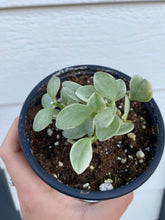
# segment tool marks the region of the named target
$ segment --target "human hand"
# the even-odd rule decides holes
[[[119,198],[103,201],[95,203],[88,203],[65,195],[55,190],[48,185],[44,182],[36,175],[27,162],[21,150],[18,135],[18,122],[19,118],[16,118],[13,123],[0,149],[0,156],[3,160],[16,188],[22,214],[24,220],[90,220],[118,220],[127,208],[131,202],[133,198],[133,193],[128,194]]]

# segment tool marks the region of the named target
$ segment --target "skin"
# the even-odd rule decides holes
[[[24,220],[46,220],[44,219],[51,220],[118,220],[122,215],[125,211],[131,202],[133,198],[133,193],[128,194],[122,197],[91,204],[65,195],[55,190],[49,186],[38,177],[33,171],[28,164],[21,150],[18,135],[18,122],[19,118],[17,117],[10,128],[6,137],[0,149],[0,156],[4,162],[9,173],[13,181],[16,188],[18,197],[20,204],[22,215]]]

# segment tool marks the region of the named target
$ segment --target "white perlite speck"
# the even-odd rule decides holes
[[[83,183],[83,188],[88,188],[89,190],[90,186],[89,183],[85,183],[84,185]]]
[[[54,142],[54,145],[57,146],[59,145],[59,142]]]
[[[116,145],[119,149],[121,146],[121,144],[116,144]]]
[[[58,140],[60,137],[60,135],[58,133],[56,137]]]
[[[99,186],[99,190],[102,191],[112,190],[113,188],[112,184],[110,183],[103,183]]]
[[[60,168],[61,167],[63,166],[63,162],[59,161],[58,163]]]
[[[127,160],[126,158],[122,158],[121,161],[122,164],[125,164]]]
[[[128,138],[133,139],[135,142],[136,138],[136,135],[135,134],[131,132],[132,133],[128,133]]]
[[[94,166],[92,164],[90,167],[91,170],[94,170]]]
[[[53,130],[51,128],[47,128],[47,134],[48,136],[52,136],[53,134]]]
[[[145,156],[144,152],[140,149],[141,150],[137,151],[136,156],[138,159],[141,159],[145,157]]]

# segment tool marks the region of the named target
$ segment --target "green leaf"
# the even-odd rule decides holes
[[[90,85],[86,85],[86,86],[79,87],[76,91],[76,95],[79,96],[77,97],[86,102],[87,102],[90,96],[96,91],[94,87],[95,86]]]
[[[64,90],[68,97],[77,102],[78,102],[82,101],[77,97],[75,93],[78,88],[82,86],[74,82],[70,81],[64,81],[62,84],[62,86]]]
[[[105,128],[109,126],[113,120],[116,114],[116,109],[113,105],[112,107],[110,107],[106,109],[105,109],[97,114],[94,119],[96,125],[101,128]]]
[[[104,99],[97,93],[93,93],[88,100],[87,104],[91,109],[93,112],[99,112],[105,108],[106,106]]]
[[[86,125],[86,120],[84,123],[77,127],[71,129],[65,130],[63,132],[63,136],[70,139],[77,139],[82,137],[87,134]]]
[[[120,127],[120,120],[118,116],[115,116],[111,124],[106,128],[101,128],[98,126],[96,126],[96,134],[97,138],[101,141],[104,141],[112,137],[116,134]]]
[[[63,136],[70,139],[77,139],[82,137],[88,134],[89,137],[93,137],[92,136],[94,132],[94,124],[92,119],[90,118],[88,118],[84,123],[79,126],[75,128],[69,129],[63,131]]]
[[[118,79],[117,81],[116,79],[117,87],[117,93],[115,101],[116,100],[117,101],[124,97],[126,93],[126,86],[124,81],[120,79]]]
[[[75,143],[73,145],[70,152],[70,160],[73,168],[76,173],[79,174],[83,173],[86,170],[90,163],[92,159],[92,147],[91,138],[84,138],[79,140]]]
[[[49,108],[53,107],[54,99],[47,94],[49,93],[47,93],[43,95],[41,101],[43,107],[45,108]]]
[[[68,105],[75,103],[77,103],[77,101],[76,101],[71,98],[70,97],[64,87],[63,89],[62,87],[61,91],[61,95],[62,103],[67,106]]]
[[[48,93],[50,97],[55,98],[59,90],[60,86],[60,79],[58,77],[54,76],[49,80],[47,87],[47,93]]]
[[[58,109],[54,109],[53,114],[53,119],[55,119],[59,113],[61,111]]]
[[[94,121],[90,118],[85,122],[86,132],[90,138],[91,136],[92,138],[94,131]]]
[[[119,136],[117,135],[123,135],[127,133],[128,133],[134,129],[134,124],[132,123],[125,123],[121,124],[121,125],[118,131],[115,135]]]
[[[56,120],[56,124],[57,128],[65,130],[68,129],[74,128],[80,125],[86,120],[88,119],[91,114],[92,113],[90,108],[87,106],[82,104],[74,103],[76,104],[72,104],[66,107],[62,110],[61,111],[58,115]]]
[[[128,96],[126,94],[125,98],[124,109],[124,113],[122,117],[122,119],[126,120],[128,116],[130,108],[130,101]]]
[[[41,109],[36,115],[33,122],[33,130],[37,132],[42,130],[46,128],[50,123],[52,119],[53,115],[53,113],[54,109],[52,108],[44,108],[46,109]]]
[[[142,102],[148,102],[152,97],[153,92],[152,91],[152,87],[150,83],[145,79],[144,79],[140,76],[138,75],[136,75],[132,77],[130,81],[130,98],[129,96],[130,100],[132,100]]]
[[[117,84],[115,78],[110,75],[104,72],[96,72],[94,76],[94,86],[95,88],[102,96],[111,100],[115,100],[117,95]]]

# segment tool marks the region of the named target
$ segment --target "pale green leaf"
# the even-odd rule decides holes
[[[93,112],[99,112],[105,108],[106,106],[104,99],[97,93],[93,93],[88,100],[87,104],[91,109]]]
[[[130,101],[127,95],[125,97],[124,109],[124,113],[122,117],[122,119],[126,120],[128,116],[130,108]]]
[[[54,99],[47,94],[49,93],[47,93],[43,95],[41,101],[43,107],[45,108],[49,108],[53,107]]]
[[[64,81],[62,84],[63,89],[64,87],[65,93],[66,93],[68,97],[77,102],[78,102],[82,101],[77,97],[75,93],[78,88],[82,86],[74,82],[70,81]]]
[[[59,113],[61,111],[58,109],[54,109],[53,114],[53,119],[55,119]]]
[[[117,81],[116,79],[117,87],[117,93],[115,101],[116,100],[117,101],[124,97],[126,93],[126,87],[125,83],[122,79],[118,79]]]
[[[122,135],[126,134],[130,132],[134,129],[134,124],[132,123],[125,123],[121,124],[121,125],[118,131],[115,135]]]
[[[61,110],[61,112],[57,115],[56,124],[57,128],[65,130],[68,129],[74,128],[80,125],[86,120],[88,119],[91,114],[92,113],[90,108],[88,106],[81,104],[76,103],[68,106]]]
[[[94,119],[96,125],[101,128],[105,128],[109,126],[113,120],[116,114],[116,109],[113,105],[112,107],[107,108],[97,114]]]
[[[118,116],[115,116],[111,124],[106,128],[101,128],[98,126],[96,126],[96,134],[97,138],[101,141],[104,141],[112,137],[116,134],[120,127],[120,120]]]
[[[61,95],[62,103],[67,106],[68,105],[75,103],[76,103],[78,102],[74,100],[70,97],[64,87],[63,89],[62,87],[61,91]]]
[[[42,130],[46,128],[50,123],[52,119],[53,115],[53,113],[54,109],[52,108],[44,108],[46,109],[41,109],[36,115],[33,122],[33,130],[37,132]]]
[[[95,88],[102,96],[111,100],[115,100],[117,95],[117,84],[115,78],[110,75],[104,72],[96,72],[94,76],[94,86]]]
[[[76,173],[79,174],[83,173],[88,167],[92,159],[92,143],[91,138],[83,138],[74,143],[71,149],[70,154],[70,160],[73,168]]]
[[[60,86],[60,79],[58,77],[54,76],[49,80],[47,87],[47,92],[49,95],[50,96],[53,98],[55,98],[59,90]]]
[[[70,139],[77,139],[82,137],[86,135],[87,134],[86,125],[86,120],[84,123],[77,127],[70,129],[64,130],[63,132],[63,136]]]
[[[94,121],[90,118],[85,122],[86,132],[87,133],[89,137],[93,137],[92,136],[94,132]]]
[[[76,91],[76,94],[78,97],[79,98],[85,102],[87,102],[90,96],[96,91],[94,87],[95,86],[90,85],[86,85],[86,86],[79,87]]]
[[[145,79],[144,79],[140,76],[138,75],[136,75],[132,77],[130,81],[130,100],[142,102],[148,102],[152,97],[153,92],[152,91],[152,87],[150,83]]]

